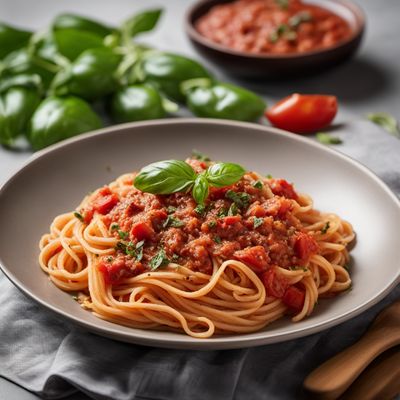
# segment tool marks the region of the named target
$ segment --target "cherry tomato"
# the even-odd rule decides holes
[[[265,115],[274,126],[286,130],[297,133],[313,133],[330,125],[336,114],[338,108],[336,96],[324,95],[302,95],[297,93],[283,99],[266,111]]]

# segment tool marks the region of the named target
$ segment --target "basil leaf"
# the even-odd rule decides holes
[[[201,174],[202,175],[198,175],[195,181],[192,192],[192,195],[194,199],[197,203],[202,205],[205,201],[208,196],[209,190],[209,184],[205,175]]]
[[[380,112],[382,113],[371,113],[367,115],[367,118],[372,122],[380,126],[388,132],[392,134],[400,137],[400,132],[398,122],[393,116],[388,113]]]
[[[163,10],[161,9],[154,9],[137,14],[133,16],[124,22],[122,28],[123,31],[132,38],[140,33],[150,31],[154,29],[160,17]]]
[[[316,134],[316,138],[320,143],[325,144],[330,144],[332,145],[341,144],[344,142],[338,137],[332,136],[326,133],[320,132]]]
[[[136,177],[134,181],[134,186],[141,191],[156,194],[169,194],[181,191],[186,191],[193,185],[196,178],[196,174],[192,167],[184,161],[176,160],[167,160],[150,164],[142,169]]]
[[[218,187],[222,187],[231,185],[235,183],[240,179],[241,179],[245,172],[245,169],[241,166],[237,164],[231,163],[216,163],[208,168],[206,174],[208,182],[213,186]]]
[[[158,253],[150,260],[150,266],[152,270],[154,270],[158,269],[158,268],[169,264],[171,262],[170,261],[166,256],[164,249],[160,249]]]
[[[209,157],[203,153],[200,152],[195,149],[193,149],[192,152],[191,157],[200,161],[207,162],[211,161],[210,157]]]

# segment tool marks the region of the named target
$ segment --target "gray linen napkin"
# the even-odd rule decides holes
[[[117,400],[140,399],[170,400],[193,399],[295,399],[307,398],[301,391],[301,384],[305,376],[322,362],[357,340],[363,333],[377,313],[384,307],[400,297],[400,285],[381,302],[359,316],[321,333],[288,342],[248,349],[206,352],[171,350],[124,344],[83,331],[41,307],[23,295],[0,273],[0,375],[46,398],[55,399],[67,396],[77,391],[81,391],[96,399],[113,399]],[[378,174],[392,189],[396,194],[400,195],[400,141],[368,122],[359,120],[344,124],[335,134],[344,139],[344,144],[335,148],[360,161]]]

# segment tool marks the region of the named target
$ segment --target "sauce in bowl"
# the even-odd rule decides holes
[[[215,6],[197,21],[195,25],[198,32],[215,43],[222,45],[237,51],[258,54],[280,54],[303,53],[332,47],[347,40],[352,34],[352,29],[347,21],[327,9],[311,4],[304,3],[300,0],[237,0],[232,2]]]

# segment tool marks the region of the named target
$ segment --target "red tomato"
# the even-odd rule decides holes
[[[283,99],[266,111],[265,115],[274,126],[296,133],[313,133],[330,125],[336,114],[338,108],[336,96],[322,95],[302,95],[297,93]]]
[[[132,235],[136,237],[138,241],[150,239],[154,238],[155,232],[153,228],[150,224],[151,223],[143,222],[138,222],[132,226],[131,233]]]
[[[295,199],[299,198],[292,184],[283,179],[271,179],[270,184],[271,189],[274,194],[276,195],[285,197],[291,199]]]
[[[296,253],[296,254],[301,260],[306,261],[308,260],[311,255],[316,253],[318,250],[318,245],[314,238],[307,234],[302,232],[297,235],[296,240],[294,244],[294,249]]]
[[[117,195],[113,194],[110,194],[103,197],[100,197],[96,199],[93,203],[93,208],[101,214],[106,215],[104,214],[108,214],[111,210],[118,202],[119,201]]]
[[[237,215],[235,216],[229,216],[223,217],[222,222],[222,226],[227,225],[225,226],[233,225],[237,222],[240,222],[242,218],[240,218],[242,217]]]
[[[261,279],[266,289],[267,295],[278,298],[282,298],[284,295],[288,286],[287,280],[278,274],[275,268],[271,268],[262,274]]]
[[[290,308],[294,310],[295,311],[300,312],[303,307],[305,299],[305,294],[304,290],[302,290],[294,286],[289,286],[286,290],[282,298],[282,302]]]
[[[235,258],[242,262],[246,264],[256,272],[262,272],[268,267],[270,259],[263,246],[255,246],[243,250],[239,250],[234,253]]]

